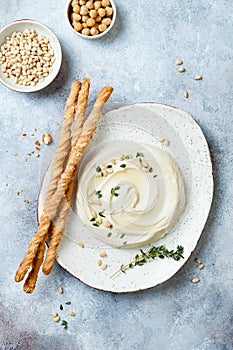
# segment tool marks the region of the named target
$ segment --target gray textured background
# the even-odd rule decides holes
[[[61,70],[55,82],[42,92],[31,94],[19,94],[0,85],[0,148],[1,152],[0,195],[1,264],[0,285],[0,349],[50,349],[109,350],[116,349],[129,350],[148,349],[225,350],[233,349],[233,341],[232,202],[233,191],[232,180],[232,94],[233,76],[232,60],[233,48],[232,15],[233,11],[232,0],[217,0],[116,1],[118,12],[116,25],[106,38],[96,41],[86,41],[76,36],[68,27],[65,17],[66,1],[44,0],[37,2],[26,0],[0,0],[0,27],[19,18],[32,18],[50,26],[58,36],[61,42],[64,56]],[[71,80],[90,76],[92,82],[91,97],[92,102],[98,89],[105,84],[111,84],[116,90],[107,106],[107,110],[134,102],[153,101],[174,105],[191,113],[200,124],[209,142],[214,166],[215,188],[214,202],[208,222],[194,254],[177,275],[159,287],[140,293],[124,295],[115,295],[94,290],[77,281],[56,264],[49,278],[41,275],[34,295],[26,295],[18,284],[13,282],[13,275],[29,241],[37,226],[35,213],[40,182],[40,168],[43,157],[37,159],[33,157],[24,163],[27,152],[33,149],[33,137],[22,138],[21,132],[31,133],[36,127],[38,136],[47,131],[53,135],[60,124]],[[77,312],[77,316],[71,319],[67,332],[58,324],[53,323],[48,314],[59,309],[59,304],[72,300],[72,307],[65,307],[64,316],[70,308]],[[179,74],[174,63],[176,59],[183,59],[186,70],[184,74]],[[198,255],[205,264],[204,270],[198,271],[193,259]],[[203,79],[200,83],[193,80],[193,74],[203,74]],[[190,281],[195,276],[202,278],[199,284],[193,285]],[[64,288],[64,295],[59,295],[56,288],[61,284]],[[189,90],[190,98],[184,100],[183,89]],[[24,191],[19,197],[15,194],[21,187]],[[26,198],[31,202],[26,205],[22,200]],[[18,157],[12,156],[18,150]]]

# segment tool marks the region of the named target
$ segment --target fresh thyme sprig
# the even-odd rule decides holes
[[[148,260],[158,258],[162,259],[167,258],[171,258],[175,260],[175,261],[179,261],[181,258],[185,258],[183,256],[184,249],[182,246],[178,245],[176,251],[172,250],[170,251],[164,246],[163,245],[156,247],[154,246],[150,248],[147,252],[144,252],[141,248],[140,250],[141,254],[137,254],[133,260],[127,264],[121,266],[111,277],[112,279],[116,276],[121,272],[125,273],[126,271],[127,270],[132,268],[136,266],[141,266],[145,264]]]

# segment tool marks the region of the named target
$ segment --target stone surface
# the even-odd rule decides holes
[[[118,12],[116,24],[110,33],[99,41],[85,41],[70,30],[65,17],[66,2],[49,1],[44,0],[34,3],[28,0],[10,1],[2,0],[0,4],[0,26],[21,18],[35,19],[51,27],[60,39],[64,56],[60,73],[52,85],[39,93],[29,94],[19,94],[0,86],[0,146],[1,150],[0,195],[1,264],[0,287],[0,347],[5,350],[22,349],[48,349],[91,350],[97,348],[102,350],[117,349],[128,350],[146,349],[233,350],[233,328],[232,211],[233,183],[232,172],[232,101],[233,82],[232,57],[232,20],[233,8],[231,0],[216,0],[197,1],[185,0],[157,2],[133,1],[116,1]],[[56,264],[49,278],[41,275],[34,295],[26,295],[13,280],[14,273],[29,241],[37,226],[36,215],[37,196],[40,184],[42,158],[28,157],[28,163],[23,162],[28,152],[34,149],[33,140],[46,131],[54,136],[60,124],[67,95],[72,79],[81,79],[88,75],[92,83],[90,101],[93,101],[99,88],[105,84],[110,84],[115,87],[115,91],[105,110],[135,102],[152,101],[174,105],[192,114],[200,124],[209,143],[214,167],[215,191],[212,209],[206,226],[197,248],[188,262],[172,279],[156,288],[135,294],[117,295],[94,290],[80,283]],[[60,311],[62,318],[70,321],[67,331],[53,321],[49,315],[50,311]],[[174,63],[178,58],[184,61],[185,73],[179,73]],[[199,271],[194,259],[198,255],[206,265],[203,270]],[[35,136],[21,137],[22,132],[30,133],[36,128]],[[59,304],[71,301],[72,305],[59,310]],[[194,286],[191,282],[192,277],[200,277],[200,282]],[[197,74],[203,74],[203,81],[197,81],[192,78]],[[59,285],[64,287],[63,295],[56,292]],[[70,310],[77,312],[75,317],[67,316]],[[189,99],[183,97],[184,89],[189,92]],[[23,191],[18,197],[16,193],[21,187]],[[23,199],[28,199],[30,203],[24,204]],[[19,155],[14,157],[16,151]]]

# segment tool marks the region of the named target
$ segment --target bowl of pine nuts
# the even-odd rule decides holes
[[[81,37],[88,39],[97,39],[102,37],[107,34],[114,24],[116,19],[116,7],[113,0],[69,0],[67,8],[67,17],[69,24],[74,32]]]
[[[62,53],[59,41],[55,34],[46,26],[33,20],[27,19],[23,19],[11,23],[5,27],[0,32],[0,82],[10,89],[20,92],[36,92],[48,86],[56,77],[60,69],[62,58]]]

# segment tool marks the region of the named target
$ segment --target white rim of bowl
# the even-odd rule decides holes
[[[110,31],[114,24],[116,19],[116,8],[115,4],[113,0],[109,0],[112,6],[113,10],[113,14],[112,21],[110,25],[105,31],[100,34],[94,35],[95,36],[90,36],[84,35],[76,31],[73,27],[70,21],[69,16],[70,9],[71,3],[74,0],[69,0],[66,11],[66,17],[69,24],[69,25],[73,31],[74,32],[79,36],[85,39],[90,40],[98,39],[102,37],[108,33]]]
[[[54,36],[54,40],[57,42],[59,50],[60,61],[59,64],[59,68],[53,80],[48,83],[47,85],[41,87],[36,88],[36,87],[37,86],[33,87],[33,90],[23,91],[19,88],[10,86],[0,77],[0,81],[3,85],[12,90],[17,92],[24,93],[31,93],[40,91],[47,87],[53,82],[60,70],[62,59],[62,52],[60,43],[57,36],[56,35],[49,27],[35,20],[29,19],[18,19],[20,20],[16,20],[3,27],[0,31],[0,37],[4,30],[18,23],[18,22],[33,23],[37,24],[42,27],[48,31]]]

